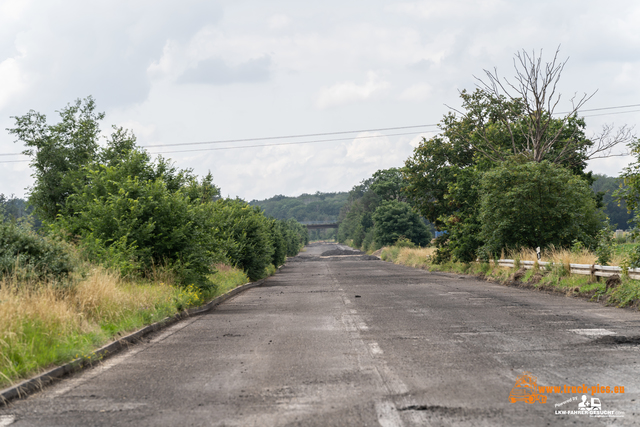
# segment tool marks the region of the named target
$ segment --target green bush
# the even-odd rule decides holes
[[[225,199],[208,204],[206,208],[212,227],[210,231],[216,242],[220,242],[223,252],[229,262],[236,267],[245,271],[251,280],[257,280],[264,276],[265,268],[272,264],[274,251],[272,244],[269,220],[263,214],[259,207],[253,207],[239,199]]]
[[[184,285],[194,284],[202,289],[213,286],[208,277],[213,271],[211,265],[216,259],[220,259],[212,234],[208,232],[209,220],[200,200],[193,200],[188,193],[194,189],[186,186],[171,192],[168,182],[162,178],[144,180],[130,174],[132,165],[140,162],[140,153],[133,152],[117,166],[96,165],[86,171],[86,184],[69,197],[53,227],[60,232],[80,237],[80,243],[88,259],[119,270],[124,275],[134,274],[143,276],[160,266],[170,269]],[[148,164],[140,167],[152,168]]]
[[[403,237],[420,246],[425,246],[429,243],[430,237],[430,232],[418,214],[413,211],[407,203],[392,200],[383,202],[375,211],[373,215],[374,227],[374,237],[377,243],[383,246],[391,245],[398,241],[399,238]]]
[[[399,248],[415,248],[416,246],[417,245],[410,240],[403,236],[398,239],[394,245],[395,246]]]
[[[481,193],[480,216],[481,228],[480,237],[485,243],[485,253],[497,254],[504,248],[536,247],[570,247],[575,240],[582,242],[587,248],[594,248],[596,244],[596,235],[603,225],[604,215],[597,207],[592,191],[586,181],[569,170],[546,161],[522,163],[514,160],[503,163],[484,174],[481,180]]]
[[[67,277],[75,268],[74,258],[69,247],[64,243],[40,236],[33,232],[10,222],[0,222],[0,277],[13,276],[20,280],[57,279]]]

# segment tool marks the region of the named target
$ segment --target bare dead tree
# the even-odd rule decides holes
[[[571,99],[571,110],[561,114],[555,113],[562,96],[558,91],[558,84],[568,59],[562,62],[558,60],[559,46],[551,62],[543,63],[541,50],[537,56],[535,50],[530,54],[524,50],[516,54],[514,60],[515,77],[512,81],[500,77],[496,68],[492,71],[484,70],[488,79],[483,80],[474,76],[478,82],[479,89],[491,98],[498,100],[505,99],[511,102],[504,105],[518,105],[518,111],[506,111],[499,116],[499,121],[504,125],[510,136],[513,154],[524,155],[532,161],[540,162],[545,158],[555,163],[570,162],[579,151],[582,161],[595,158],[610,157],[614,147],[622,143],[629,143],[635,136],[630,127],[624,126],[617,130],[611,125],[605,125],[601,132],[588,139],[592,144],[585,144],[583,139],[578,138],[579,129],[575,126],[568,126],[572,118],[576,118],[578,111],[597,93],[579,95],[575,94]],[[475,148],[491,160],[504,160],[504,153],[483,127],[484,118],[475,118],[478,128],[477,136],[482,140],[483,146],[476,144]],[[468,118],[470,113],[463,113],[454,110]]]

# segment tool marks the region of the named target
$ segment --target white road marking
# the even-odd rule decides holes
[[[379,424],[383,427],[395,427],[402,426],[403,424],[395,407],[392,402],[384,401],[382,402],[376,402],[375,407]]]
[[[580,335],[587,336],[604,336],[613,335],[617,334],[615,332],[604,329],[571,329],[570,332],[573,332]]]
[[[0,415],[0,427],[5,427],[11,425],[15,420],[15,416],[13,415]]]
[[[370,351],[372,355],[382,355],[383,353],[382,349],[379,346],[377,342],[372,342],[368,344],[369,346]]]

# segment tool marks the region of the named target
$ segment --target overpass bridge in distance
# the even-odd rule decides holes
[[[306,226],[308,230],[319,229],[339,228],[339,223],[336,222],[334,223],[322,221],[302,221],[299,223]]]

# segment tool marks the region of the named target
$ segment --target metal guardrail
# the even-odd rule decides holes
[[[615,274],[622,274],[623,269],[618,266],[608,266],[581,264],[569,264],[571,274],[590,275],[601,277],[609,277]],[[505,267],[515,268],[515,260],[511,259],[498,259],[498,266]],[[628,274],[631,279],[640,280],[640,268],[633,269],[629,269]],[[519,264],[526,269],[530,269],[534,268],[535,261],[520,261]],[[553,262],[537,261],[539,267],[543,268],[548,265],[553,265]]]

